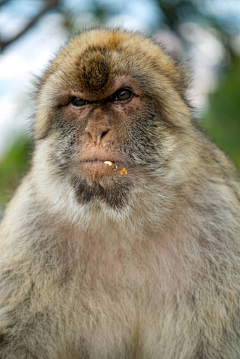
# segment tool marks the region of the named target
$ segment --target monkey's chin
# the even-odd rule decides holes
[[[84,204],[96,201],[101,201],[115,209],[119,209],[127,205],[129,198],[129,193],[133,185],[130,176],[125,175],[121,175],[120,171],[114,171],[114,169],[107,165],[102,161],[87,161],[80,164],[80,174],[72,178],[76,197],[80,204]],[[120,167],[122,171],[122,165]]]

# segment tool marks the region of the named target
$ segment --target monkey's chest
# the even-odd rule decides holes
[[[65,304],[61,309],[63,321],[61,325],[64,329],[66,322],[70,331],[66,340],[74,344],[75,349],[81,359],[92,358],[152,358],[150,352],[154,350],[159,353],[167,345],[169,325],[170,325],[172,335],[175,328],[179,328],[176,321],[177,316],[173,308],[176,308],[176,297],[171,288],[166,289],[161,280],[161,275],[156,273],[157,263],[154,264],[155,272],[150,264],[147,268],[144,262],[134,259],[130,262],[120,258],[105,262],[102,257],[85,264],[85,268],[73,277],[65,293]],[[175,332],[176,337],[182,334]],[[147,342],[151,343],[151,349]]]

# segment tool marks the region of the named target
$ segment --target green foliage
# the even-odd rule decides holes
[[[31,149],[31,142],[29,138],[25,136],[21,136],[15,139],[13,144],[6,153],[3,158],[0,162],[0,209],[8,201],[12,194],[15,189],[19,183],[22,177],[24,172],[28,169],[29,163],[29,153]]]
[[[225,77],[217,92],[210,96],[210,104],[209,109],[204,118],[202,123],[207,132],[210,136],[233,160],[240,170],[240,57],[235,57],[230,69],[225,75]]]

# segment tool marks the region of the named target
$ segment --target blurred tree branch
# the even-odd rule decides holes
[[[4,5],[10,1],[11,0],[1,0],[0,2],[0,6]]]
[[[60,2],[60,0],[45,0],[45,5],[41,11],[32,19],[30,21],[20,32],[10,39],[6,41],[4,41],[0,39],[0,48],[2,52],[7,46],[11,44],[17,40],[26,32],[35,25],[36,22],[48,11],[53,8],[58,6]],[[0,2],[0,6],[7,3],[10,0],[3,0]]]
[[[204,4],[211,3],[211,0],[155,0],[164,17],[163,21],[159,24],[159,28],[166,26],[172,31],[176,34],[183,44],[187,45],[187,41],[182,35],[180,30],[180,25],[188,21],[196,23],[203,27],[207,27],[212,28],[216,30],[218,39],[220,40],[230,56],[232,61],[235,59],[236,55],[231,41],[228,40],[234,35],[234,29],[231,23],[232,29],[227,30],[227,26],[221,18],[217,16],[216,17],[204,10]]]

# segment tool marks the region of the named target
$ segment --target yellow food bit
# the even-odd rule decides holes
[[[105,164],[109,166],[112,166],[113,163],[110,161],[104,161],[104,165]]]
[[[126,175],[127,174],[127,170],[124,168],[123,168],[120,173],[122,175]]]

